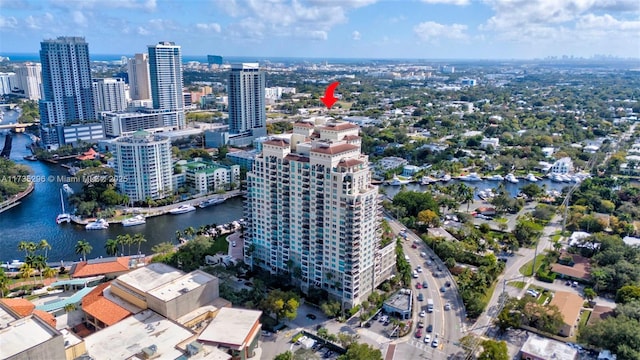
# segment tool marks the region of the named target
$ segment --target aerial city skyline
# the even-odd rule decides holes
[[[634,0],[602,1],[583,1],[429,0],[401,2],[368,0],[332,1],[196,1],[174,2],[150,0],[130,1],[91,1],[80,4],[76,1],[45,1],[1,1],[3,13],[0,17],[0,55],[8,53],[33,53],[43,38],[54,38],[61,34],[83,36],[91,43],[93,54],[130,54],[143,47],[165,40],[181,44],[185,55],[203,55],[214,53],[230,56],[269,56],[347,58],[524,59],[563,56],[590,57],[596,55],[629,58],[640,58],[640,44],[637,36],[640,30],[640,5]]]

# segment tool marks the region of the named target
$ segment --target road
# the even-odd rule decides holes
[[[418,315],[421,310],[426,310],[427,299],[431,298],[434,302],[434,311],[423,318],[425,325],[422,339],[415,338],[415,331],[405,338],[405,343],[399,343],[396,349],[397,358],[408,359],[414,359],[425,357],[432,359],[445,359],[447,355],[457,352],[458,348],[454,344],[462,335],[462,327],[465,317],[463,304],[456,287],[455,282],[444,264],[423,242],[418,236],[408,230],[407,238],[403,243],[403,250],[408,257],[413,269],[420,265],[423,269],[418,278],[413,280],[411,286],[415,296],[414,301],[416,308],[413,314],[414,325],[420,320]],[[439,346],[434,348],[424,342],[424,336],[426,328],[429,324],[433,324],[432,340],[436,334],[440,340]],[[398,233],[406,228],[400,223],[392,219],[387,219],[394,233]],[[429,284],[428,289],[417,290],[414,284],[425,281]],[[447,288],[445,293],[440,292],[440,288],[444,286],[446,281],[451,282],[451,287]],[[421,302],[417,301],[417,296],[421,291],[426,299]],[[432,266],[427,266],[426,262],[432,256],[434,260]],[[451,306],[451,311],[444,310],[444,305],[448,302]],[[410,248],[414,241],[419,245],[417,249]],[[421,251],[427,254],[426,259],[420,256]],[[441,270],[437,270],[438,265]]]

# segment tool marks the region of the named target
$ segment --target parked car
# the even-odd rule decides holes
[[[417,290],[418,289],[421,289],[422,287],[421,283],[419,282],[417,282],[415,286]]]
[[[438,347],[439,343],[439,339],[438,339],[437,335],[436,335],[432,342],[431,346],[435,348]]]
[[[444,307],[444,309],[448,311],[449,310],[451,310],[451,306],[450,303],[446,303]]]
[[[421,320],[419,320],[418,325],[417,323],[418,328],[423,328],[424,326],[424,322]]]
[[[420,317],[425,317],[426,315],[426,313],[423,309],[419,314]]]
[[[447,287],[443,286],[440,288],[440,292],[444,293],[445,291],[446,293],[446,288]]]
[[[451,282],[450,281],[446,281],[445,284],[446,287],[450,287],[451,286]]]
[[[419,301],[423,301],[424,299],[424,295],[421,293],[419,293],[417,299]]]
[[[417,266],[416,271],[419,273],[423,272],[422,271],[422,267],[421,266]]]
[[[426,330],[427,332],[431,333],[433,330],[433,325],[431,324],[429,324]]]
[[[422,287],[426,289],[427,287],[428,289],[428,283],[427,281],[423,281],[422,283]]]
[[[234,241],[232,241],[232,247],[236,247],[236,242]]]
[[[416,338],[421,338],[422,336],[422,330],[420,329],[418,329],[415,334]]]
[[[424,338],[424,342],[428,344],[429,342],[430,344],[431,338],[430,334],[426,334]]]
[[[416,244],[412,244],[411,247],[411,248],[416,249],[417,249],[417,245]]]
[[[315,320],[317,318],[316,315],[312,314],[313,313],[308,313],[306,316],[307,318],[311,320]]]

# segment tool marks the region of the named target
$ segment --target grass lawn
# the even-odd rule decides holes
[[[588,311],[583,311],[580,318],[578,327],[579,329],[586,325],[590,317],[591,313],[591,311],[590,311],[586,310]]]
[[[336,105],[340,105],[342,109],[344,109],[348,110],[352,107],[353,103],[353,102],[338,101],[336,104]]]
[[[519,270],[520,273],[526,276],[531,276],[533,275],[532,271],[533,263],[534,260],[531,260],[521,267]],[[542,264],[542,261],[545,255],[544,254],[540,254],[535,257],[536,266],[536,271],[539,269]]]
[[[228,252],[229,243],[227,241],[227,236],[229,235],[224,235],[215,239],[212,248],[212,250],[216,253],[223,252],[221,253],[227,254]]]
[[[562,237],[562,235],[558,234],[554,235],[551,238],[552,241],[555,242],[559,241]]]
[[[519,289],[524,289],[525,285],[526,287],[526,282],[520,281],[511,281],[506,284]]]
[[[536,301],[537,301],[537,303],[541,305],[545,304],[546,300],[550,298],[550,294],[547,292],[545,292],[541,294]]]
[[[489,289],[485,293],[484,297],[482,300],[484,304],[485,308],[489,302],[492,297],[498,283],[496,280]]]

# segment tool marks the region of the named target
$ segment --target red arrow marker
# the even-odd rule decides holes
[[[334,105],[337,100],[338,99],[334,97],[334,92],[337,87],[338,87],[339,83],[340,82],[334,82],[329,85],[325,91],[325,96],[320,98],[320,99],[326,106],[329,109]]]

